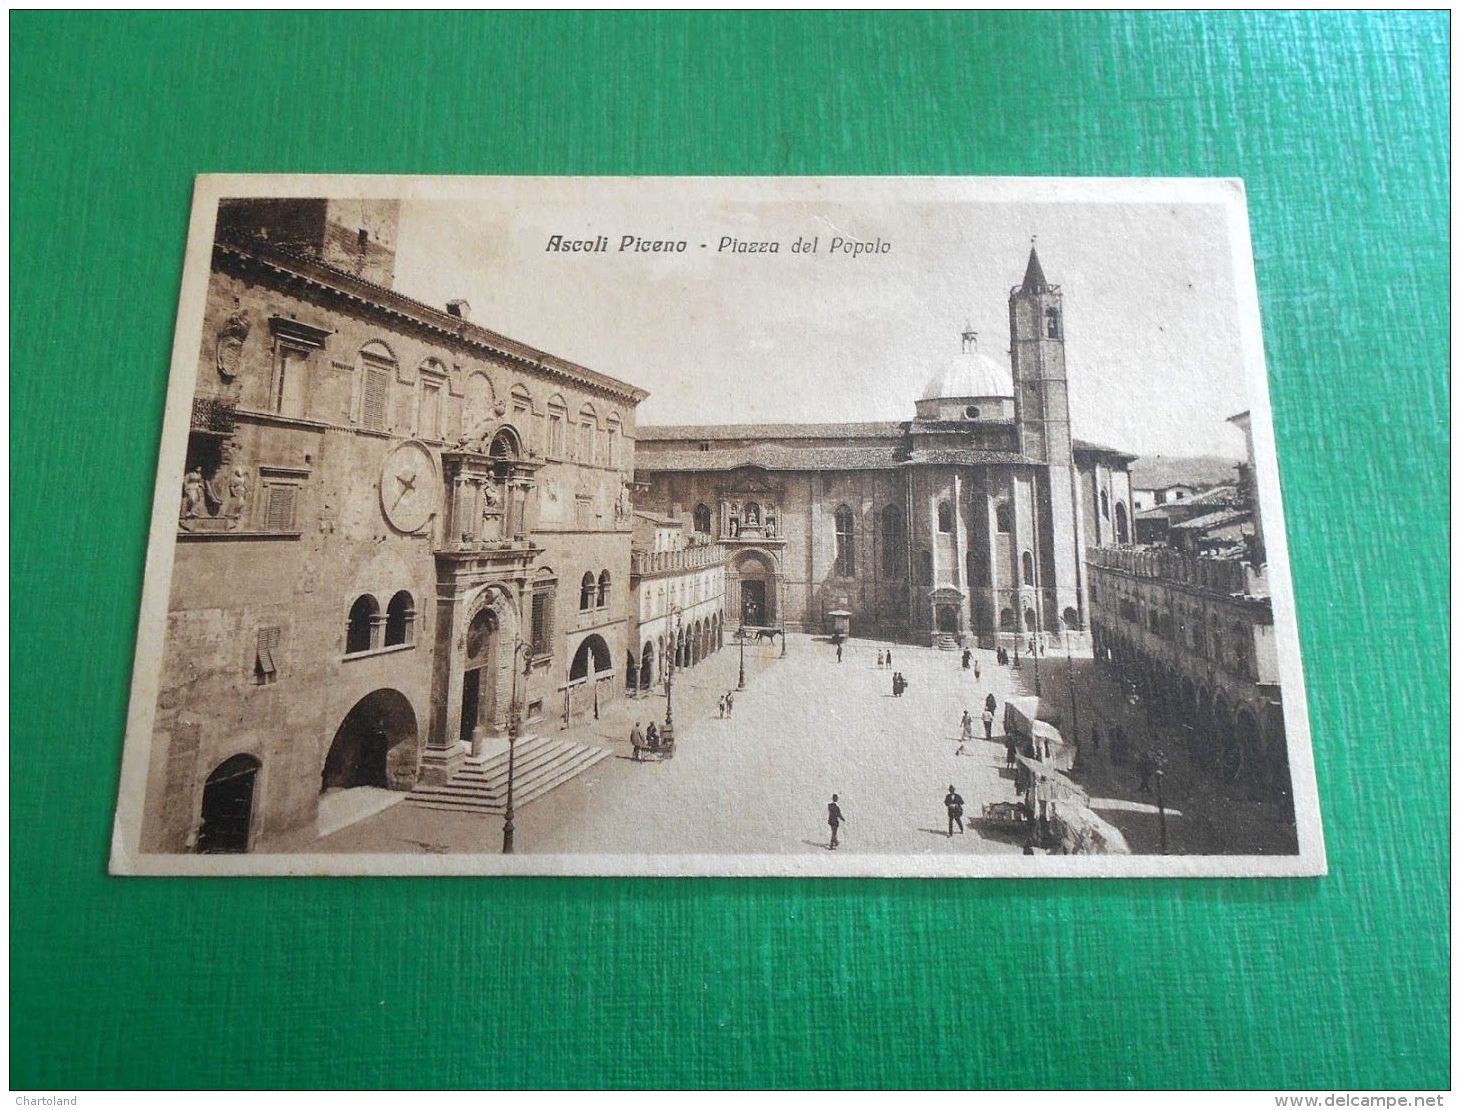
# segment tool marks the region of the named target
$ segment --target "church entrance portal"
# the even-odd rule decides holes
[[[248,851],[255,786],[261,763],[250,755],[235,755],[218,766],[207,779],[204,788],[197,850],[201,853],[239,853]]]
[[[759,625],[765,622],[767,613],[767,596],[765,581],[742,580],[740,584],[741,596],[741,622],[746,625]]]
[[[936,623],[938,632],[943,633],[957,634],[959,632],[958,611],[953,605],[941,604],[936,607]]]

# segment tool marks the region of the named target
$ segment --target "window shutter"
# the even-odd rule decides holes
[[[280,635],[280,629],[276,627],[260,628],[257,634],[256,667],[263,681],[270,681],[276,675],[276,665],[274,654],[278,647]]]
[[[268,496],[266,510],[266,530],[271,531],[293,531],[295,526],[297,490],[294,486],[276,485],[268,487]]]
[[[365,369],[364,391],[362,409],[362,422],[365,427],[376,430],[384,430],[386,421],[386,406],[389,377],[389,369],[367,365]]]

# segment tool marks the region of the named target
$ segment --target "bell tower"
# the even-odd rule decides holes
[[[1061,288],[1048,282],[1035,247],[1032,243],[1023,280],[1009,295],[1010,353],[1014,387],[1014,409],[1021,453],[1038,462],[1033,485],[1036,534],[1039,629],[1060,632],[1065,613],[1073,609],[1078,627],[1083,630],[1086,620],[1079,580],[1080,562],[1076,515],[1076,479],[1066,373],[1064,312]]]

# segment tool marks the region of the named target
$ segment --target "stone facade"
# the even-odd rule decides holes
[[[1097,663],[1118,668],[1149,703],[1157,719],[1187,726],[1193,755],[1222,776],[1246,782],[1261,796],[1286,801],[1291,797],[1286,742],[1271,601],[1263,569],[1237,558],[1190,557],[1167,547],[1098,548],[1089,552],[1094,650]]]
[[[145,851],[238,850],[312,824],[322,792],[362,785],[407,790],[420,778],[445,778],[473,750],[513,725],[514,695],[527,729],[552,730],[621,694],[632,612],[629,591],[635,410],[644,392],[498,334],[393,291],[396,202],[252,201],[220,205],[185,468],[143,836]],[[580,584],[592,577],[592,604],[582,607]]]
[[[631,693],[643,692],[664,681],[670,661],[676,669],[692,667],[724,646],[725,548],[688,529],[685,522],[657,514],[636,512],[632,580],[635,618],[626,678]]]
[[[635,471],[648,508],[681,518],[726,547],[726,618],[741,623],[830,633],[830,612],[849,611],[852,635],[883,635],[929,641],[1012,643],[1037,631],[1085,633],[1089,623],[1082,553],[1089,545],[1130,541],[1130,454],[1072,439],[1068,412],[1062,291],[1045,279],[1038,257],[1032,250],[1024,280],[1009,293],[1011,367],[1006,369],[979,352],[973,332],[963,334],[963,350],[936,370],[911,420],[845,424],[665,426],[640,429]]]

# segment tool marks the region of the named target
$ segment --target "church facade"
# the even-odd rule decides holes
[[[1048,281],[1032,248],[1023,280],[1008,295],[1010,369],[979,351],[974,333],[964,332],[961,352],[936,369],[910,419],[867,423],[663,426],[639,428],[635,464],[640,506],[687,520],[695,532],[726,547],[726,620],[739,624],[829,633],[832,612],[850,613],[851,633],[938,643],[1016,644],[1037,632],[1088,638],[1090,604],[1084,554],[1088,548],[1131,542],[1130,453],[1072,438],[1070,421],[1062,289]]]

